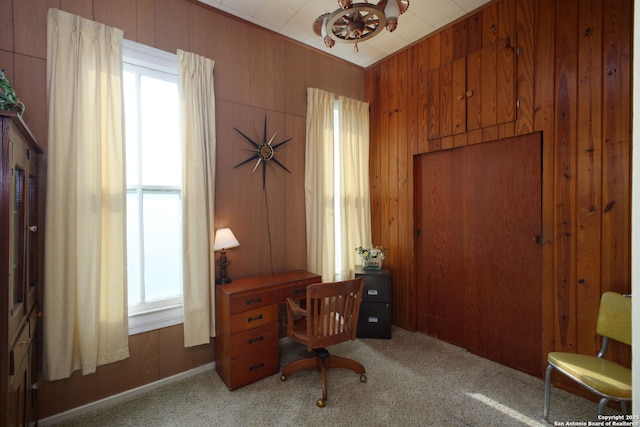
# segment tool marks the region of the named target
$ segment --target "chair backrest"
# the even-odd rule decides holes
[[[364,278],[357,278],[351,280],[313,284],[308,286],[306,299],[307,305],[307,346],[309,350],[318,349],[356,338],[358,318],[362,298]]]
[[[632,340],[631,335],[631,316],[631,297],[625,296],[615,292],[608,291],[604,293],[601,298],[596,330],[598,334],[604,337],[608,337],[617,341],[630,345]]]

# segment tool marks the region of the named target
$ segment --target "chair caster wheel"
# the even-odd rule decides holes
[[[360,377],[360,382],[365,383],[367,382],[367,378],[365,374],[361,374]]]
[[[326,403],[324,400],[320,399],[316,402],[316,403],[318,407],[322,408],[325,407]]]
[[[285,381],[287,380],[287,376],[285,375],[281,375],[280,378],[281,381]]]

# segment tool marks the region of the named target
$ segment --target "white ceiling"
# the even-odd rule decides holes
[[[359,52],[355,52],[354,43],[337,43],[332,49],[326,48],[321,38],[312,31],[312,24],[317,17],[325,13],[332,12],[338,8],[338,0],[198,0],[204,3],[258,25],[336,56],[365,68],[381,60],[391,54],[419,40],[492,0],[411,0],[408,10],[398,18],[398,29],[391,33],[385,29],[379,34],[370,40],[358,43]],[[364,0],[357,0],[353,2],[367,2]],[[377,4],[375,0],[371,4]]]

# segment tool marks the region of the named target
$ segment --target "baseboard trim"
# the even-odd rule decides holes
[[[179,381],[205,372],[215,368],[215,361],[201,366],[145,385],[114,395],[105,398],[43,419],[38,420],[38,426],[48,426],[67,421],[73,418],[94,410],[111,406],[128,399],[150,391],[161,386]]]

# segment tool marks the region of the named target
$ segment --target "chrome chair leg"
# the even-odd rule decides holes
[[[544,395],[543,418],[544,421],[548,421],[549,405],[550,396],[551,376],[552,372],[554,368],[553,365],[549,364],[546,370],[545,379]]]

